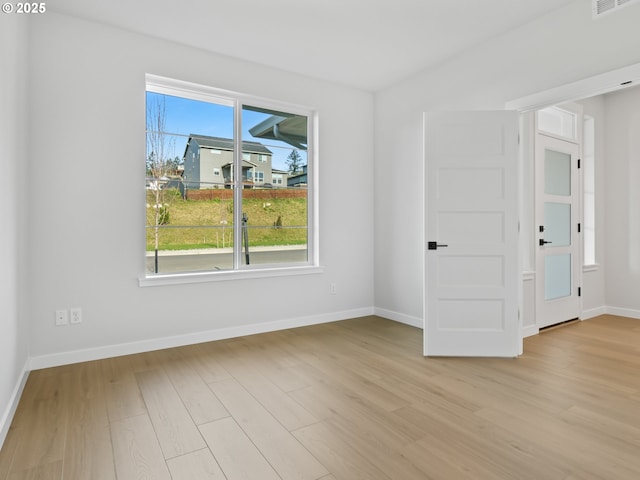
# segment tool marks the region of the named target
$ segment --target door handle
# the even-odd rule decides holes
[[[539,244],[540,246],[544,246],[545,244],[549,244],[553,242],[549,241],[545,241],[544,239],[539,239]]]
[[[428,244],[428,250],[437,250],[438,247],[448,247],[448,245],[446,244],[438,244],[438,243],[433,241],[429,241]]]

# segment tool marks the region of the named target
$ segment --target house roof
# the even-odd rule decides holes
[[[248,131],[255,137],[282,141],[302,150],[307,150],[307,119],[305,116],[297,115],[286,116],[282,115],[272,115]]]
[[[195,134],[190,134],[187,144],[187,148],[193,138],[200,147],[233,151],[234,142],[232,139]],[[242,141],[242,151],[248,153],[255,153],[272,155],[272,152],[262,144],[258,142],[246,141]]]
[[[258,167],[258,165],[252,162],[246,161],[247,160],[242,160],[242,167],[245,168],[249,168]],[[224,168],[233,166],[233,162],[229,162],[221,166]]]

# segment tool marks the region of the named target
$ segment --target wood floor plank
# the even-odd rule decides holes
[[[390,445],[402,445],[417,440],[423,436],[423,431],[415,426],[412,422],[398,417],[385,409],[381,408],[374,403],[370,403],[367,398],[353,391],[331,383],[329,378],[323,381],[320,376],[317,385],[290,393],[290,395],[321,419],[326,420],[339,418],[353,428],[363,428],[362,432],[377,438],[381,438]]]
[[[67,423],[70,412],[68,408],[70,375],[65,373],[42,376],[38,390],[34,397],[20,403],[19,407],[21,420],[20,429],[21,434],[13,457],[11,471],[17,471],[34,469],[42,465],[51,464],[63,460]]]
[[[12,472],[9,476],[7,480],[62,480],[63,478],[62,474],[63,462],[62,460],[54,462],[42,464],[26,470]]]
[[[69,414],[65,444],[64,461],[64,477],[69,478],[89,478],[93,480],[115,480],[115,468],[113,458],[106,400],[104,395],[105,383],[102,374],[102,370],[99,362],[85,362],[69,372],[70,380],[68,399]]]
[[[129,480],[144,480],[148,479],[161,480],[172,480],[150,420],[146,414],[134,417],[129,417],[125,419],[111,422],[111,431],[117,478]]]
[[[329,473],[316,458],[311,455],[260,403],[235,380],[226,380],[221,382],[211,383],[210,387],[232,415],[242,429],[274,468],[283,480],[301,480],[305,479],[314,480]]]
[[[234,347],[228,347],[228,355],[223,363],[226,370],[259,402],[289,431],[316,423],[319,420],[262,374],[264,370],[258,365],[262,365],[262,359],[254,356],[251,352],[245,351],[236,354]]]
[[[67,436],[67,442],[65,446],[64,465],[64,477],[72,479],[112,480],[116,479],[110,427],[104,426],[78,424],[70,426]]]
[[[146,413],[146,408],[135,377],[130,358],[126,356],[106,359],[101,362],[102,369],[105,382],[105,398],[107,403],[109,419],[113,421],[135,416],[138,416]]]
[[[228,480],[277,480],[281,478],[261,453],[238,425],[233,418],[227,418],[199,426],[201,432],[214,456]]]
[[[223,355],[222,346],[224,342],[209,342],[209,343],[193,345],[185,352],[186,358],[190,364],[206,383],[209,383],[224,380],[232,377],[224,368],[220,363],[220,359]]]
[[[34,371],[30,374],[0,455],[0,480],[21,480],[26,478],[132,480],[153,478],[274,479],[307,478],[316,480],[389,479],[487,479],[634,480],[640,477],[640,321],[607,315],[553,329],[524,340],[524,355],[516,359],[423,358],[421,330],[376,317],[368,317]]]
[[[323,422],[296,430],[294,436],[317,458],[318,458],[337,479],[344,480],[390,480],[394,477],[389,477],[376,467],[356,448],[335,435],[330,430]]]
[[[381,386],[371,382],[358,372],[350,369],[350,364],[335,360],[331,353],[332,346],[330,341],[325,345],[310,337],[297,340],[295,346],[298,356],[305,366],[309,365],[326,375],[330,376],[332,381],[352,390],[382,408],[391,411],[408,404],[407,400]]]
[[[4,480],[8,477],[11,467],[14,455],[18,446],[18,442],[21,436],[19,429],[21,427],[12,425],[7,433],[7,435],[0,451],[0,480]]]
[[[165,458],[167,459],[205,448],[206,444],[172,384],[164,372],[159,370],[150,370],[136,373],[136,377],[146,405],[152,423]]]
[[[207,384],[202,378],[190,365],[186,360],[180,358],[164,366],[164,370],[168,376],[196,425],[207,423],[229,416],[229,414],[224,407],[211,391]]]
[[[173,480],[225,480],[226,478],[209,449],[204,449],[167,460],[167,463]]]

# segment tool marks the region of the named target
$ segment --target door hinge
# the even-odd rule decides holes
[[[578,295],[580,298],[581,294],[581,287],[578,287]]]
[[[577,224],[578,230],[577,229],[578,233],[581,233],[581,223],[579,223]]]
[[[577,162],[577,168],[580,169],[581,167],[581,159],[578,159]]]

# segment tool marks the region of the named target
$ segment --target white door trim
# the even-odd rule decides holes
[[[540,92],[509,101],[504,108],[508,110],[516,110],[523,113],[540,109],[545,107],[582,99],[622,89],[640,84],[640,63],[631,65],[556,87]]]

